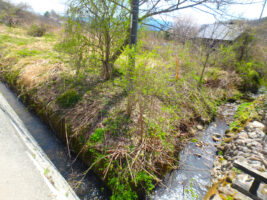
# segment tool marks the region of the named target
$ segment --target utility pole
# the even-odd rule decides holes
[[[131,20],[131,24],[130,41],[130,47],[132,47],[136,45],[137,39],[138,22],[139,8],[139,0],[132,0],[132,5]]]
[[[127,90],[129,97],[128,95],[127,111],[128,115],[131,115],[132,108],[133,104],[133,100],[132,93],[134,87],[133,84],[133,75],[135,67],[135,58],[136,50],[137,38],[138,26],[139,4],[139,0],[132,0],[131,17],[131,23],[130,38],[129,45],[131,50],[130,51],[129,58],[128,75],[127,73],[128,83]]]
[[[260,15],[259,22],[260,24],[262,17],[266,4],[267,0],[264,1],[266,2],[264,2],[262,10]]]

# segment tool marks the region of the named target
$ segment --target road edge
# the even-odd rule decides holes
[[[16,131],[19,137],[30,152],[27,154],[34,164],[39,171],[41,176],[43,177],[45,182],[53,194],[60,200],[80,200],[79,198],[67,182],[54,165],[41,148],[31,134],[27,129],[22,121],[13,109],[9,104],[1,92],[0,93],[0,109],[6,114],[10,121],[13,126],[17,131]]]

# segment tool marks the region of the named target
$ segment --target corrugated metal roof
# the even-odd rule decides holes
[[[206,25],[197,35],[198,38],[209,39],[224,40],[229,41],[233,41],[242,34],[243,30],[242,28],[236,25],[232,24],[224,24],[220,23],[218,24],[214,24]]]

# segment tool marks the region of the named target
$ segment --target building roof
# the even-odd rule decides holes
[[[207,39],[221,40],[228,41],[233,41],[243,33],[243,28],[237,25],[228,23],[214,23],[216,24],[205,25],[205,27],[201,29],[201,30],[197,35],[198,38]]]

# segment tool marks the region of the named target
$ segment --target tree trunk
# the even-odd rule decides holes
[[[112,78],[113,64],[108,61],[105,61],[104,64],[103,69],[104,67],[104,76],[105,80],[108,80]]]
[[[112,71],[113,65],[114,63],[111,62],[110,57],[111,41],[110,35],[108,30],[106,30],[105,33],[105,53],[104,70],[104,76],[106,80],[107,80],[111,79],[112,75]]]
[[[132,18],[131,22],[130,39],[129,44],[130,48],[134,48],[134,52],[131,51],[130,55],[129,56],[129,65],[127,79],[128,77],[128,82],[127,91],[129,95],[128,98],[127,109],[127,113],[130,117],[131,113],[133,104],[132,92],[134,87],[133,84],[133,74],[135,66],[135,50],[137,42],[138,23],[139,7],[139,0],[133,0],[132,3]]]
[[[204,75],[205,69],[207,65],[210,54],[210,52],[208,52],[206,56],[205,62],[202,70],[201,76],[199,81],[198,85],[200,88],[202,84],[202,80]]]

